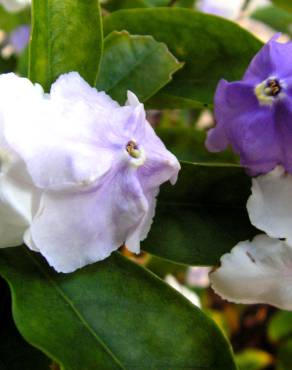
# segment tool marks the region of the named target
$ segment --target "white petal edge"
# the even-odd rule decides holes
[[[254,226],[263,231],[273,238],[285,238],[287,243],[292,246],[292,175],[286,174],[284,168],[281,166],[277,166],[274,170],[267,174],[259,176],[252,180],[252,194],[248,200],[247,204],[247,208],[251,222]]]
[[[246,304],[251,304],[266,303],[285,310],[292,310],[292,248],[285,243],[277,239],[273,239],[263,234],[257,236],[251,241],[244,241],[235,246],[230,253],[226,254],[221,257],[221,266],[210,274],[211,285],[215,292],[225,299],[231,302]]]

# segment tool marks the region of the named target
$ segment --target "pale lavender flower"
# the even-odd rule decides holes
[[[230,83],[222,79],[217,88],[215,99],[215,115],[217,123],[216,127],[210,130],[208,136],[206,144],[210,151],[222,151],[230,144],[235,152],[240,155],[241,164],[248,169],[249,174],[253,176],[271,171],[276,165],[281,164],[287,172],[292,173],[292,130],[291,126],[292,116],[291,100],[292,96],[292,82],[291,78],[292,68],[291,60],[292,52],[292,41],[282,45],[276,41],[276,36],[260,50],[254,58],[241,81]]]
[[[14,100],[1,111],[4,122],[6,141],[25,163],[35,186],[42,191],[37,211],[33,216],[30,228],[26,235],[26,241],[30,248],[39,251],[57,271],[70,272],[85,265],[105,258],[125,243],[128,249],[136,253],[140,252],[140,241],[146,237],[151,225],[155,210],[156,197],[161,184],[169,180],[175,184],[180,166],[177,160],[165,147],[145,118],[144,107],[132,93],[128,92],[128,103],[123,108],[104,93],[92,88],[76,73],[70,73],[60,77],[52,86],[50,94],[44,94],[37,85],[30,84],[31,94],[30,98]],[[11,74],[1,77],[8,80],[11,88],[17,90],[24,80]]]
[[[199,0],[196,5],[199,10],[205,13],[207,13],[219,16],[230,19],[234,19],[238,18],[239,15],[244,4],[244,0]]]
[[[29,42],[30,36],[30,26],[28,25],[21,25],[11,32],[9,36],[9,42],[13,48],[13,49],[17,55],[21,54],[22,52],[27,46]]]

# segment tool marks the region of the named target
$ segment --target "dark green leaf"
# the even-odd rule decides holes
[[[108,10],[109,11],[116,11],[120,9],[142,8],[156,7],[163,6],[167,6],[170,1],[171,0],[108,0],[105,4],[103,4],[104,8]]]
[[[96,86],[99,90],[106,91],[113,98],[123,105],[126,99],[127,90],[134,92],[141,101],[145,101],[170,81],[172,74],[181,68],[182,64],[178,62],[174,56],[169,52],[165,44],[156,42],[151,36],[132,36],[125,32],[114,32],[107,36],[104,43],[104,51],[98,81]]]
[[[212,104],[214,92],[218,81],[222,78],[229,80],[239,80],[251,59],[262,45],[260,41],[234,23],[221,18],[181,8],[159,8],[157,9],[139,9],[123,10],[115,12],[105,18],[104,23],[105,35],[115,30],[121,30],[125,29],[132,34],[151,35],[158,41],[166,43],[172,53],[181,61],[186,62],[184,68],[175,75],[173,80],[154,97],[148,103],[149,107],[175,108],[204,106]]]
[[[148,237],[143,244],[143,249],[155,255],[177,262],[193,265],[213,265],[218,263],[220,257],[227,252],[240,241],[251,238],[255,232],[250,223],[245,206],[250,193],[251,182],[249,177],[245,174],[243,169],[236,165],[213,164],[202,164],[182,163],[182,169],[176,186],[164,185],[159,196],[155,219]]]
[[[0,29],[9,32],[21,25],[28,24],[30,24],[30,10],[27,9],[23,11],[15,13],[13,13],[7,12],[0,4]]]
[[[284,343],[279,347],[278,354],[278,365],[277,370],[291,370],[292,356],[292,340],[287,341],[289,342]]]
[[[78,71],[84,79],[88,81],[91,85],[95,85],[102,49],[102,34],[100,12],[98,0],[55,0],[45,1],[33,0],[32,7],[32,39],[30,49],[30,79],[41,84],[48,91],[50,86],[57,78],[61,74],[72,71]]]
[[[17,330],[13,321],[11,311],[11,301],[9,289],[7,285],[3,279],[0,279],[0,291],[1,295],[0,300],[0,370],[32,370],[32,363],[33,365],[33,370],[49,370],[50,360],[39,351],[25,342]]]
[[[23,247],[2,249],[0,253],[0,271],[11,287],[14,301],[14,318],[19,330],[27,340],[63,364],[64,370],[128,369],[163,370],[175,369],[212,370],[235,370],[229,346],[218,328],[198,309],[151,273],[116,253],[106,260],[90,266],[69,275],[57,274],[37,255]]]
[[[4,59],[4,58],[0,56],[0,71],[1,75],[3,73],[14,72],[16,68],[17,64],[17,60],[16,60],[15,56],[12,56],[7,59]]]

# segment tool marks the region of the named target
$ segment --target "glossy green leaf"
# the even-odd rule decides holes
[[[50,370],[50,365],[52,361],[35,348],[25,342],[16,328],[12,318],[11,309],[11,301],[9,289],[4,280],[0,278],[0,370],[32,370],[32,363],[33,365],[33,370]]]
[[[7,12],[0,4],[0,30],[5,30],[3,31],[9,32],[21,25],[28,24],[30,24],[30,10],[27,9],[23,11],[15,13],[13,13]]]
[[[282,311],[278,311],[272,318],[269,324],[268,330],[268,334],[271,341],[277,341],[290,337],[292,338],[292,312]]]
[[[252,237],[256,232],[251,225],[246,210],[246,203],[250,194],[251,180],[238,165],[210,164],[202,164],[182,163],[182,169],[177,184],[173,186],[167,184],[162,187],[158,200],[155,219],[150,232],[143,244],[143,249],[153,254],[173,261],[191,265],[214,265],[218,263],[221,256],[232,249],[238,242]]]
[[[272,0],[272,1],[275,5],[280,7],[288,11],[292,12],[292,4],[291,0]]]
[[[57,274],[37,255],[23,248],[9,248],[0,251],[0,272],[8,282],[12,290],[14,319],[21,333],[28,341],[44,351],[62,364],[64,370],[128,369],[163,370],[175,369],[212,370],[235,370],[230,348],[219,329],[198,309],[151,273],[120,255],[116,253],[106,260],[87,267],[69,275]]]
[[[260,41],[234,23],[221,18],[181,8],[160,8],[156,9],[134,9],[117,11],[106,17],[104,21],[105,35],[115,30],[127,30],[132,34],[151,35],[158,41],[166,43],[172,53],[179,60],[185,62],[185,66],[174,77],[173,81],[166,86],[154,97],[148,103],[149,107],[175,108],[204,106],[212,104],[214,92],[218,81],[222,78],[229,80],[236,80],[240,79],[251,59],[262,45]]]
[[[102,50],[102,31],[99,5],[97,0],[54,0],[46,1],[33,0],[32,5],[32,39],[30,47],[29,70],[30,79],[41,84],[48,91],[50,86],[57,78],[61,74],[72,71],[78,71],[85,80],[93,86],[96,81]]]
[[[279,7],[273,6],[268,6],[260,8],[254,12],[251,16],[252,18],[262,22],[266,24],[270,27],[277,31],[285,33],[291,36],[292,34],[292,13],[285,10]]]
[[[118,101],[119,103],[124,104],[127,96],[127,89],[133,92],[139,97],[140,101],[144,101],[154,94],[170,81],[172,74],[182,67],[182,66],[168,50],[165,44],[156,42],[151,36],[132,36],[125,32],[114,32],[107,36],[104,43],[104,51],[98,80],[96,85],[98,90],[105,91],[110,94],[112,98]]]
[[[176,128],[172,127],[173,128],[164,127],[166,128],[157,128],[156,132],[166,146],[179,160],[183,161],[205,163],[205,162],[216,163],[230,163],[239,164],[239,159],[230,149],[220,153],[211,153],[205,148],[206,132],[198,130],[199,129],[180,127]]]

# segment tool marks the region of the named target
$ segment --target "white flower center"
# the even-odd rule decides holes
[[[268,79],[262,82],[255,87],[254,91],[257,98],[261,106],[262,105],[272,105],[275,101],[280,99],[284,97],[285,93],[284,94],[283,89],[285,86],[285,82],[281,81],[274,77],[269,77]]]
[[[144,164],[146,158],[144,149],[136,143],[136,141],[132,139],[127,143],[126,148],[125,147],[127,153],[131,158],[130,157],[130,162],[134,167],[138,167]]]

